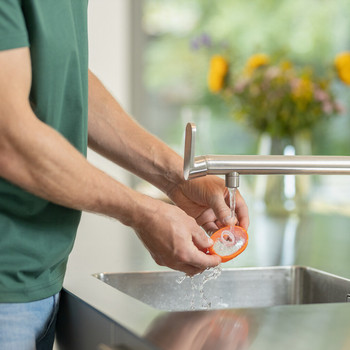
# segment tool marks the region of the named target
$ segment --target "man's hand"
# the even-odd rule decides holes
[[[229,194],[226,188],[223,180],[216,176],[206,176],[204,177],[182,182],[168,193],[169,197],[181,208],[189,215],[196,219],[197,223],[205,229],[209,234],[225,225],[229,225],[234,223],[229,206]],[[249,222],[248,209],[243,198],[237,189],[236,194],[236,215],[237,223],[244,228],[248,230]]]
[[[138,217],[134,217],[131,225],[139,237],[151,254],[157,264],[179,270],[191,275],[199,273],[209,267],[214,267],[221,263],[221,259],[217,256],[208,255],[204,252],[214,243],[197,224],[195,220],[189,216],[181,209],[173,205],[167,204],[161,201],[147,198],[147,202],[143,203],[142,197],[138,202],[141,208],[135,211],[139,213]]]
[[[97,152],[156,186],[165,193],[177,204],[179,208],[155,200],[145,203],[143,198],[133,199],[137,209],[131,208],[119,217],[128,225],[134,228],[140,238],[151,253],[157,263],[192,274],[216,265],[220,263],[220,258],[207,255],[202,251],[207,249],[211,244],[201,226],[208,232],[214,231],[223,225],[232,223],[228,194],[222,179],[213,176],[209,176],[189,181],[183,181],[183,159],[160,140],[149,133],[128,116],[118,103],[104,87],[94,74],[90,72],[89,77],[89,146]],[[248,211],[243,199],[237,191],[237,217],[240,224],[247,229],[249,223],[248,216]],[[125,221],[126,216],[132,217]]]

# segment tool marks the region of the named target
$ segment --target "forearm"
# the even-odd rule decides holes
[[[203,251],[212,244],[194,220],[177,207],[145,196],[126,187],[91,165],[66,139],[49,126],[43,123],[34,115],[28,100],[31,84],[31,75],[30,54],[27,47],[0,52],[0,65],[2,69],[0,76],[0,177],[34,194],[57,204],[76,209],[99,213],[113,217],[132,227],[150,251],[156,262],[192,274],[198,273],[209,266],[216,266],[219,262],[218,257],[206,255]],[[90,145],[104,155],[154,183],[165,191],[181,180],[181,159],[163,144],[148,134],[126,115],[112,98],[92,76],[90,83],[93,88],[90,97],[89,139]]]
[[[182,158],[161,141],[146,131],[128,115],[94,75],[90,71],[89,78],[89,146],[99,153],[156,186],[166,193],[169,193],[174,186],[183,180],[182,171],[183,163]]]
[[[34,194],[58,204],[76,209],[99,213],[113,217],[128,225],[135,220],[135,213],[142,211],[135,206],[148,206],[145,202],[149,199],[137,193],[119,183],[86,161],[86,159],[57,132],[37,119],[29,107],[12,111],[13,115],[8,115],[9,122],[3,128],[0,140],[0,176]],[[21,128],[19,129],[18,124],[10,120],[19,120],[14,113],[20,113]]]
[[[89,143],[90,147],[114,162],[131,171],[161,189],[183,210],[189,215],[196,219],[197,223],[209,231],[217,229],[217,220],[224,224],[230,224],[233,220],[230,209],[226,201],[227,197],[224,181],[216,177],[207,177],[186,182],[183,177],[183,162],[182,158],[161,141],[146,131],[130,118],[96,77],[90,71],[89,78]],[[247,207],[242,197],[238,193],[237,200],[237,216],[240,223],[247,229],[249,223]]]

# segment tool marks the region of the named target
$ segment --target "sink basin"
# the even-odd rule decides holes
[[[97,278],[120,291],[157,309],[171,311],[199,310],[209,308],[213,309],[269,307],[281,305],[311,304],[320,303],[338,303],[350,301],[350,280],[308,267],[296,266],[283,267],[249,268],[223,269],[220,276],[203,284],[207,272],[192,278],[185,278],[181,284],[177,280],[185,274],[174,271],[148,272],[116,273],[100,273],[93,275]]]

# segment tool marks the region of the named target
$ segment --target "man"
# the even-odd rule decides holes
[[[0,349],[52,349],[54,324],[58,301],[58,294],[61,289],[68,256],[71,250],[82,210],[98,213],[112,217],[133,228],[158,264],[192,274],[220,264],[220,258],[203,253],[212,243],[200,226],[209,232],[233,221],[226,200],[227,194],[222,180],[215,177],[208,177],[188,182],[184,181],[182,174],[182,159],[162,142],[148,133],[127,115],[88,68],[87,51],[87,0],[2,0],[0,7]],[[167,194],[177,206],[167,204],[136,192],[113,179],[87,162],[85,158],[87,145],[104,156],[155,185]],[[243,199],[238,195],[237,216],[241,225],[248,228],[248,211]]]

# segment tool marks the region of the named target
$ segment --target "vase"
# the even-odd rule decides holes
[[[256,196],[258,205],[269,215],[286,216],[293,213],[300,214],[307,210],[309,198],[310,186],[310,175],[297,175],[289,174],[287,175],[260,175],[256,176],[255,196]],[[292,137],[287,137],[281,138],[275,137],[265,134],[261,136],[259,144],[259,155],[311,155],[311,143],[309,134],[305,133],[296,135]]]

